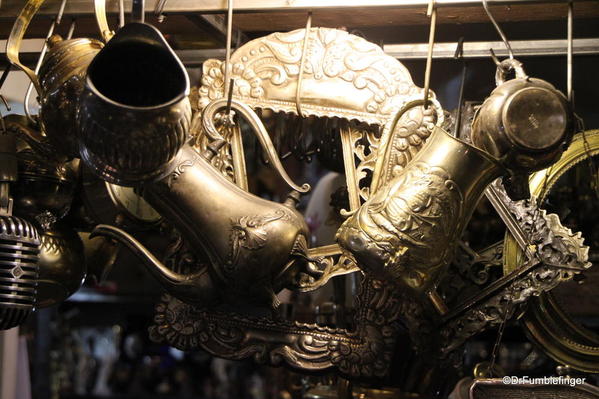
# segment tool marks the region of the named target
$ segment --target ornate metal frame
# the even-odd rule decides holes
[[[557,361],[568,365],[576,369],[588,372],[599,372],[599,337],[575,323],[560,308],[551,294],[547,293],[532,301],[522,320],[524,328],[531,340],[543,347],[547,354]],[[548,194],[562,175],[575,166],[589,157],[599,155],[599,130],[592,130],[576,136],[569,147],[555,164],[546,170],[540,171],[531,176],[530,183],[531,193],[542,199]],[[505,238],[504,261],[504,273],[510,273],[522,265],[522,253],[513,236],[508,233]]]

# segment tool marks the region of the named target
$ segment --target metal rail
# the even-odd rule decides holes
[[[566,40],[525,40],[523,41],[511,41],[511,45],[519,58],[530,56],[566,56],[568,44]],[[414,44],[390,44],[384,46],[384,51],[388,54],[401,60],[414,59],[426,59],[428,43],[416,43]],[[493,42],[463,42],[463,58],[489,58],[489,48],[495,48],[497,56],[507,57],[507,53],[499,41]],[[178,50],[177,54],[185,65],[191,67],[200,65],[209,58],[224,59],[225,55],[225,48],[220,49],[188,50]],[[599,55],[599,38],[573,39],[573,55]],[[454,55],[457,44],[456,42],[448,42],[444,43],[434,43],[433,58],[438,59],[452,59]],[[25,39],[22,45],[21,54],[38,53],[45,39]],[[0,54],[5,52],[6,40],[0,40]]]
[[[235,6],[236,12],[257,12],[298,11],[334,9],[381,8],[426,8],[430,0],[329,0],[325,1],[315,0],[237,0]],[[186,14],[225,13],[227,9],[227,0],[178,0],[167,2],[163,10],[163,14]],[[85,0],[71,0],[65,10],[65,15],[74,15],[78,16],[93,15],[94,11],[93,1]],[[0,12],[0,18],[16,18],[23,5],[23,0],[3,0]],[[482,0],[436,0],[435,6],[439,8],[448,7],[473,6],[482,6]],[[564,0],[489,0],[489,5],[512,5],[525,4],[558,3]],[[59,0],[49,0],[39,10],[38,15],[54,16],[58,6]],[[107,13],[118,15],[118,0],[108,0],[106,5]],[[159,0],[147,0],[147,10],[153,10]],[[125,9],[130,9],[132,0],[125,0]],[[580,1],[595,1],[593,0],[577,0]]]

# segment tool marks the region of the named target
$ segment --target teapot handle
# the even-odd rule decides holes
[[[45,0],[29,0],[21,11],[13,26],[6,45],[6,55],[9,61],[20,69],[25,72],[33,84],[38,94],[42,93],[41,87],[37,76],[35,72],[21,63],[19,56],[22,41],[25,33],[33,17]]]
[[[101,34],[104,41],[106,43],[113,37],[114,33],[109,27],[106,14],[106,0],[94,0],[94,8],[96,21]]]
[[[293,182],[282,165],[276,150],[264,125],[254,110],[244,103],[235,99],[231,99],[231,109],[243,116],[246,121],[251,127],[252,132],[256,135],[271,164],[288,186],[294,190],[301,193],[307,193],[310,189],[310,185],[306,183],[300,187]],[[220,146],[224,145],[226,141],[218,131],[214,123],[215,118],[218,113],[226,108],[228,103],[227,98],[215,100],[208,104],[204,109],[201,116],[202,128],[211,141]],[[218,148],[212,150],[214,153]]]
[[[526,79],[528,77],[524,70],[521,62],[515,59],[509,59],[509,58],[502,61],[498,65],[496,71],[495,82],[496,80],[496,86],[500,86],[502,84],[506,81],[506,76],[508,72],[513,70],[515,73],[515,78],[521,78]]]

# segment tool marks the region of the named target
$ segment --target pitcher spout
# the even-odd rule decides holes
[[[174,296],[189,303],[200,304],[206,306],[212,305],[218,302],[218,294],[207,267],[203,267],[200,271],[190,274],[183,275],[175,272],[169,269],[160,262],[152,253],[133,237],[123,230],[113,226],[107,225],[98,225],[89,236],[92,238],[98,236],[108,237],[117,241],[133,252],[139,258],[146,269]]]

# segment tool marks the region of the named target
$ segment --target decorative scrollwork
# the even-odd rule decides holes
[[[157,342],[165,342],[182,350],[203,349],[215,355],[231,359],[252,358],[258,362],[273,365],[286,365],[303,370],[321,370],[336,369],[342,374],[354,377],[384,377],[388,372],[397,340],[407,335],[401,320],[401,316],[417,314],[420,310],[418,306],[402,297],[391,282],[365,279],[358,297],[358,309],[355,322],[357,327],[355,331],[351,331],[295,322],[281,321],[204,309],[186,304],[168,295],[164,296],[156,308],[154,323],[150,328],[150,338]],[[415,325],[410,331],[411,335],[423,334]]]
[[[504,277],[506,282],[500,290],[495,289],[488,298],[466,309],[458,316],[450,319],[442,330],[443,352],[447,354],[457,349],[470,337],[483,330],[497,325],[512,316],[517,305],[554,288],[560,283],[571,279],[574,274],[585,270],[591,266],[588,257],[589,247],[584,245],[581,233],[575,233],[561,225],[558,215],[548,214],[537,206],[537,202],[534,196],[530,200],[514,201],[510,200],[502,186],[496,182],[495,187],[502,201],[514,216],[518,224],[527,236],[530,243],[535,246],[535,258],[531,259],[519,271]],[[486,293],[484,289],[478,296],[484,297]],[[516,277],[512,281],[507,280],[512,274]]]

